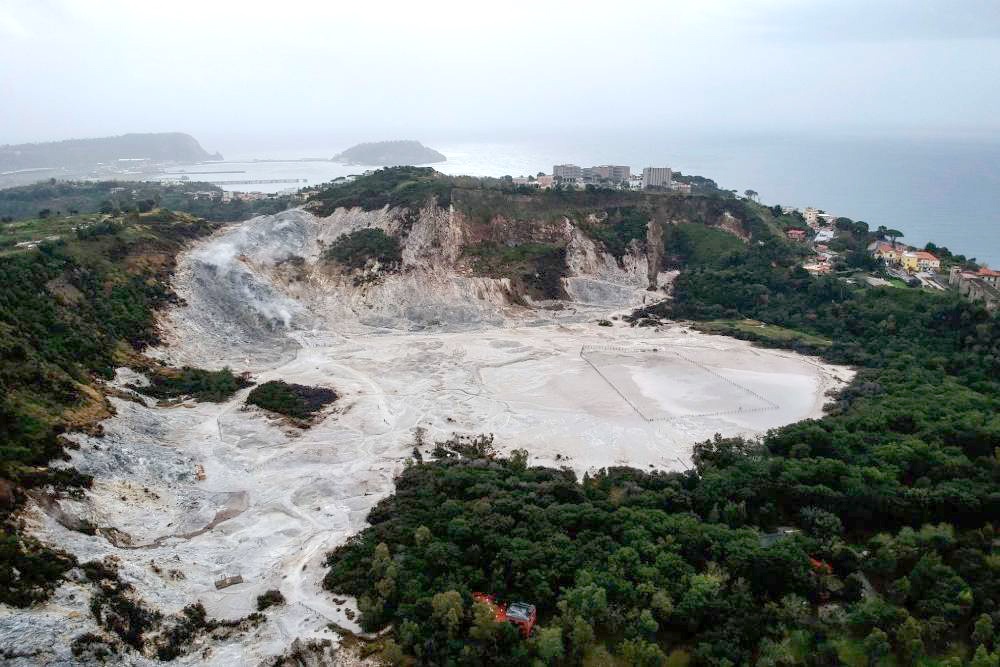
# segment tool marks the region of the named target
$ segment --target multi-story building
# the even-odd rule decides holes
[[[582,170],[579,166],[571,164],[565,164],[561,165],[554,165],[552,175],[555,180],[563,180],[572,181],[582,177]]]
[[[629,181],[631,170],[629,166],[621,165],[597,165],[599,166],[586,167],[581,170],[582,177],[586,182],[593,183],[608,182],[621,183]]]
[[[643,170],[643,185],[644,189],[655,188],[670,188],[672,181],[672,170],[667,167],[645,167]]]

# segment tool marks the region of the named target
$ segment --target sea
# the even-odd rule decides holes
[[[755,190],[763,203],[800,207],[812,206],[833,214],[868,222],[872,229],[881,225],[904,232],[902,241],[921,248],[929,241],[992,266],[1000,267],[1000,137],[841,135],[826,137],[802,134],[641,133],[624,131],[562,136],[540,135],[517,138],[460,140],[422,136],[423,143],[445,154],[448,161],[431,166],[446,174],[493,176],[551,173],[553,164],[572,163],[580,165],[623,164],[638,170],[645,166],[668,166],[683,173],[707,176],[726,189]],[[228,161],[181,167],[189,171],[234,171],[240,173],[190,176],[191,180],[271,180],[300,179],[298,184],[222,185],[228,189],[273,192],[327,181],[375,167],[341,165],[324,159],[304,162],[302,158],[328,158],[355,142],[299,142],[258,150],[245,142],[226,151]]]

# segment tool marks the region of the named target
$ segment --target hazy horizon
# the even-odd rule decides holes
[[[724,1],[694,6],[684,3],[633,3],[624,9],[594,2],[505,5],[502,11],[453,2],[367,6],[316,5],[303,2],[130,3],[123,0],[54,0],[47,2],[1,0],[0,5],[0,57],[9,65],[0,70],[0,144],[106,136],[134,132],[182,131],[192,134],[211,152],[255,143],[263,148],[415,137],[425,142],[627,133],[659,134],[713,132],[846,135],[945,136],[973,140],[992,139],[1000,125],[995,116],[1000,90],[989,83],[1000,68],[1000,3],[973,0],[955,3],[885,1],[874,6],[859,1],[803,3],[786,0]]]

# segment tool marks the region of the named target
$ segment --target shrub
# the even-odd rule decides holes
[[[272,589],[267,591],[263,594],[257,597],[257,611],[263,611],[272,606],[277,606],[285,604],[285,599],[281,592],[275,589]]]
[[[326,259],[335,261],[350,269],[362,269],[371,261],[376,261],[384,266],[391,267],[397,266],[402,260],[400,246],[398,240],[379,229],[369,228],[356,231],[342,236],[335,240],[325,253]]]
[[[337,399],[337,393],[330,389],[321,387],[313,387],[276,381],[270,381],[260,385],[252,390],[247,398],[246,405],[252,405],[297,419],[304,420],[313,416],[324,407]]]
[[[176,398],[184,396],[192,396],[196,401],[215,402],[222,402],[228,399],[239,390],[252,384],[246,377],[234,374],[228,367],[218,371],[211,371],[190,367],[184,367],[180,369],[165,369],[158,371],[151,377],[149,386],[145,387],[132,386],[132,388],[150,396],[161,399]]]

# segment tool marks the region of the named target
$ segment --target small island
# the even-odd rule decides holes
[[[419,165],[443,162],[447,160],[446,156],[437,151],[427,147],[415,140],[395,140],[388,141],[360,143],[334,156],[332,161],[354,165],[387,166]]]

